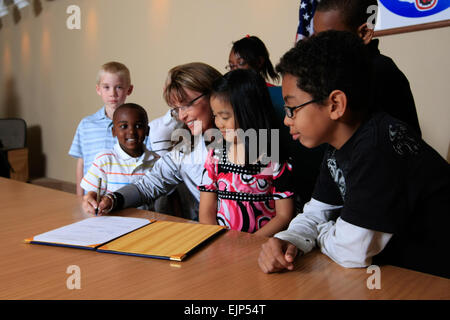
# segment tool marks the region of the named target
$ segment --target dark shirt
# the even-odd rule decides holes
[[[413,96],[410,87],[408,79],[395,64],[392,59],[381,54],[378,48],[379,40],[371,40],[368,47],[373,65],[373,74],[371,95],[368,100],[370,103],[370,113],[375,113],[380,111],[384,111],[394,117],[407,123],[421,137],[421,132]],[[285,113],[283,108],[284,103],[281,91],[281,87],[270,87],[269,91],[281,128],[281,137],[286,143],[293,168],[293,173],[294,179],[297,183],[294,189],[297,210],[301,210],[303,206],[311,197],[318,174],[320,170],[320,166],[326,146],[324,145],[311,149],[306,148],[298,141],[293,141],[289,133],[289,129],[283,124]]]
[[[373,264],[390,264],[447,277],[449,277],[450,267],[448,257],[448,236],[450,197],[450,166],[443,158],[404,123],[383,112],[373,115],[367,122],[363,123],[339,151],[329,145],[325,154],[320,173],[313,195],[314,199],[333,205],[343,205],[340,215],[342,220],[362,228],[394,234],[384,250],[373,259]]]

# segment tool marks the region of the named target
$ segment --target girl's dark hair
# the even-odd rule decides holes
[[[211,96],[216,98],[231,105],[233,110],[236,121],[236,128],[240,128],[245,132],[249,129],[255,129],[257,134],[259,146],[259,129],[267,129],[268,145],[267,150],[271,150],[271,143],[270,139],[272,130],[279,130],[276,120],[277,118],[265,81],[260,74],[251,69],[237,69],[227,73],[222,77],[218,79],[214,82],[212,87]],[[286,151],[281,140],[278,142],[280,147],[279,152],[279,158],[280,162],[287,160]],[[258,156],[264,151],[258,149]],[[245,141],[246,146],[246,150],[249,150],[247,141]]]
[[[288,74],[298,78],[297,83],[298,88],[310,94],[315,100],[324,101],[333,90],[341,90],[346,94],[348,108],[355,114],[365,115],[367,111],[369,91],[371,83],[371,65],[367,47],[359,37],[351,32],[329,30],[300,41],[282,57],[277,67],[277,71],[283,75]]]
[[[279,76],[274,69],[269,57],[269,53],[265,45],[258,37],[254,36],[249,36],[241,39],[233,43],[232,51],[239,55],[250,67],[258,72],[267,80],[268,82],[269,78],[276,82],[280,81],[279,80]]]

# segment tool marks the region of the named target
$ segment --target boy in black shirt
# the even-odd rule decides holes
[[[375,24],[374,14],[377,7],[377,0],[322,0],[318,3],[314,17],[314,32],[317,33],[328,30],[336,30],[353,32],[359,36],[368,47],[373,70],[373,74],[371,90],[371,112],[384,111],[388,113],[392,116],[409,124],[420,136],[421,132],[413,96],[410,87],[409,82],[405,75],[400,71],[392,59],[381,54],[378,48],[379,40],[372,40],[374,33],[373,29]]]
[[[448,240],[446,236],[450,203],[450,167],[445,160],[404,123],[384,113],[369,114],[370,73],[371,65],[368,50],[363,41],[352,33],[341,31],[327,31],[300,42],[283,56],[276,70],[283,75],[282,89],[286,107],[285,125],[289,126],[291,135],[307,147],[312,148],[323,143],[329,143],[311,201],[304,206],[303,213],[294,218],[286,231],[279,232],[264,245],[258,261],[261,268],[266,273],[292,269],[295,256],[308,253],[317,245],[323,253],[344,267],[366,267],[373,263],[390,264],[447,277],[450,269],[446,256]]]

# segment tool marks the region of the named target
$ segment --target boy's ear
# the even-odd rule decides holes
[[[366,45],[370,43],[374,35],[374,29],[372,29],[368,27],[368,23],[367,22],[358,27],[357,32],[358,35],[363,41]]]
[[[150,128],[151,127],[147,125],[146,132],[146,136],[149,136]]]
[[[329,98],[329,103],[331,104],[330,109],[330,119],[333,120],[339,120],[344,114],[346,110],[347,106],[347,98],[344,92],[340,90],[335,90],[330,93]]]
[[[127,95],[130,95],[132,93],[134,86],[132,85],[130,85],[128,89]]]
[[[115,128],[114,123],[111,128],[112,132],[112,136],[115,137],[116,137]]]
[[[99,85],[97,83],[96,87],[96,91],[99,96],[101,96],[101,89]]]

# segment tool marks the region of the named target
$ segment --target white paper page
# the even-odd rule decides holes
[[[109,216],[102,216],[98,217],[92,217],[66,226],[43,233],[34,237],[34,241],[55,243],[79,246],[86,246],[102,244],[118,237],[148,224],[151,222],[147,219],[127,217]]]

